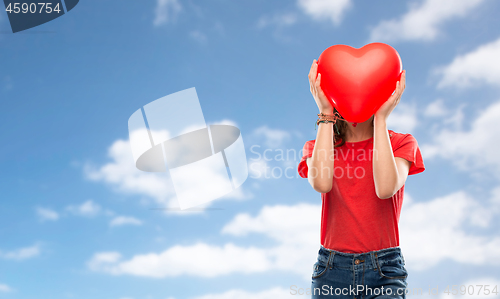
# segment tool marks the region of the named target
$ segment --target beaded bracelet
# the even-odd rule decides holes
[[[321,120],[317,120],[316,122],[315,129],[316,131],[316,126],[320,125],[318,124],[321,123],[330,123],[330,122],[335,124],[336,122],[337,121],[323,119]]]
[[[320,124],[318,123],[327,123],[331,122],[334,123],[334,127],[338,135],[339,134],[340,136],[340,133],[338,129],[337,125],[335,121],[323,120],[318,120],[315,125],[315,131],[316,129],[317,131],[316,126]]]
[[[329,114],[319,113],[318,115],[318,119],[316,122],[315,127],[315,131],[317,125],[322,122],[326,123],[330,122],[334,123],[337,134],[340,134],[336,124],[337,119],[342,118],[338,112],[336,110],[334,114]]]

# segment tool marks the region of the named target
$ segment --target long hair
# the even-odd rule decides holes
[[[334,148],[344,146],[346,137],[348,122],[342,117],[337,119],[336,123],[333,128],[334,134],[334,141],[335,143]],[[334,113],[335,115],[338,111],[334,106]],[[374,119],[372,119],[372,128],[374,125]],[[340,144],[339,142],[340,139]]]

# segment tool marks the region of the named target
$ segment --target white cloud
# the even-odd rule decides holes
[[[142,225],[142,221],[136,218],[128,216],[117,216],[110,221],[110,226],[114,226],[133,225]]]
[[[129,141],[119,139],[112,144],[108,151],[108,156],[113,160],[99,167],[96,167],[87,163],[84,168],[85,176],[94,181],[101,181],[109,185],[116,191],[128,194],[144,195],[155,200],[156,202],[169,207],[177,207],[179,206],[175,196],[175,189],[167,173],[156,173],[144,172],[135,168],[131,147]]]
[[[462,88],[476,86],[482,83],[490,84],[497,87],[500,83],[500,65],[497,61],[500,54],[500,38],[495,41],[482,45],[470,52],[456,57],[454,59],[449,65],[438,68],[435,70],[435,74],[442,76],[442,77],[438,84],[438,88],[447,87],[455,87]]]
[[[270,148],[276,148],[282,146],[284,142],[289,140],[291,136],[289,132],[279,129],[272,129],[266,126],[268,125],[264,125],[257,128],[252,131],[251,135],[255,138],[260,138],[264,139],[263,144]]]
[[[92,270],[97,271],[105,269],[111,264],[115,263],[121,259],[121,254],[118,252],[101,252],[93,255],[93,257],[87,262],[87,266]]]
[[[398,19],[386,20],[382,21],[375,27],[371,29],[370,41],[389,42],[415,40],[430,41],[436,39],[440,33],[440,27],[444,23],[454,18],[463,17],[473,9],[485,1],[483,0],[425,0],[418,3],[411,4],[408,12]]]
[[[254,197],[254,195],[253,193],[249,191],[244,189],[243,186],[239,186],[241,187],[235,189],[227,194],[217,199],[220,200],[229,199],[236,200],[240,200],[240,201],[249,199]]]
[[[418,124],[417,111],[415,104],[399,103],[394,110],[389,116],[387,122],[388,127],[396,132],[403,133],[412,133],[415,128]]]
[[[341,23],[343,16],[348,9],[352,6],[352,0],[338,0],[334,1],[328,0],[298,0],[297,3],[299,7],[303,12],[311,17],[316,20],[330,20],[333,24],[338,25]]]
[[[40,253],[40,245],[36,244],[35,245],[14,250],[10,251],[0,251],[0,258],[11,260],[23,260],[31,258],[39,255]]]
[[[500,157],[497,150],[500,146],[500,141],[493,136],[500,136],[500,126],[498,126],[498,119],[500,119],[500,100],[480,112],[477,118],[471,121],[469,130],[452,130],[444,128],[437,132],[432,134],[433,138],[432,143],[423,144],[421,147],[422,153],[425,159],[430,159],[438,157],[452,161],[459,169],[467,171],[478,170],[489,170],[494,175],[500,176],[498,169],[500,166]],[[458,110],[459,116],[461,115],[461,110]]]
[[[461,104],[454,103],[453,107],[446,106],[443,99],[439,98],[426,106],[422,116],[424,117],[431,118],[439,121],[433,123],[433,131],[440,130],[448,126],[456,131],[462,130],[464,123],[465,116],[463,110],[467,105],[466,103],[459,103]]]
[[[438,99],[426,106],[425,110],[424,115],[428,117],[441,117],[446,115],[449,113],[447,108],[444,104],[444,103],[443,99]]]
[[[228,234],[236,236],[244,236],[250,233],[257,233],[266,235],[272,239],[285,244],[296,244],[301,243],[307,240],[314,244],[315,230],[319,228],[320,207],[316,205],[304,204],[299,204],[294,206],[281,205],[271,206],[264,206],[257,216],[253,217],[248,214],[239,214],[230,222],[224,226],[221,232],[224,234]],[[300,216],[302,218],[299,222],[295,216]]]
[[[162,24],[175,21],[176,16],[181,12],[182,8],[178,0],[157,0],[157,5],[155,10],[155,14],[154,25],[157,26],[162,25]]]
[[[228,196],[233,190],[223,159],[219,152],[219,159],[204,159],[194,164],[176,168],[171,170],[172,178],[175,183],[175,189],[179,196],[179,200],[182,204],[183,209],[193,207],[197,207],[201,204],[224,198],[228,198]],[[245,167],[240,163],[247,163],[244,159],[237,161],[239,167]],[[197,200],[203,195],[204,202]]]
[[[321,205],[298,204],[290,206],[282,205],[264,206],[256,216],[244,213],[237,215],[221,229],[221,233],[239,238],[252,234],[257,234],[273,241],[274,245],[269,247],[239,246],[230,242],[223,245],[213,245],[200,242],[192,245],[176,245],[158,253],[153,252],[138,254],[126,260],[117,252],[96,253],[88,263],[89,269],[114,275],[131,275],[158,278],[183,276],[214,277],[238,273],[247,274],[274,271],[282,271],[299,275],[308,280],[320,245],[319,241]],[[479,202],[461,190],[445,196],[436,198],[428,202],[416,202],[406,193],[400,224],[401,245],[408,267],[418,270],[427,269],[447,259],[457,263],[473,265],[485,265],[500,260],[500,237],[466,232],[471,228],[478,230],[489,228],[500,212],[500,187],[492,190],[489,202]]]
[[[252,247],[248,248],[240,247],[230,243],[223,246],[215,246],[202,243],[197,243],[190,246],[174,246],[160,253],[150,253],[137,255],[126,261],[120,261],[115,259],[119,256],[115,253],[99,253],[91,259],[88,263],[93,271],[101,271],[116,275],[125,274],[158,278],[188,275],[211,277],[237,272],[243,273],[262,272],[270,268],[270,262],[267,257],[264,250]],[[101,257],[106,254],[110,255],[112,258],[104,259]]]
[[[194,299],[236,299],[234,298],[241,299],[279,299],[290,298],[291,294],[291,291],[280,287],[276,287],[258,292],[249,292],[244,290],[236,289],[230,290],[223,293],[217,294],[209,294],[191,298]]]
[[[462,264],[483,265],[494,263],[499,264],[500,252],[500,237],[475,233],[467,233],[468,228],[489,228],[493,220],[500,214],[500,187],[492,190],[492,195],[488,202],[479,202],[462,191],[458,191],[445,196],[436,198],[428,202],[405,202],[401,213],[400,228],[400,242],[408,267],[418,270],[427,269],[446,259]]]
[[[12,291],[12,288],[5,284],[0,284],[0,292],[5,292],[3,293],[10,292]]]
[[[315,261],[315,255],[319,248],[320,205],[299,204],[294,206],[284,206],[264,207],[256,218],[246,214],[241,214],[223,228],[223,233],[240,236],[250,233],[264,234],[277,242],[276,246],[269,248],[244,247],[229,243],[220,246],[207,244],[199,242],[189,246],[173,246],[160,253],[148,253],[136,255],[127,260],[122,260],[120,254],[116,252],[98,253],[93,256],[88,263],[90,269],[116,275],[133,275],[159,278],[186,275],[209,277],[213,277],[235,273],[259,273],[275,270],[282,270],[301,275],[306,279],[310,276],[311,268]]]
[[[84,216],[87,217],[91,217],[95,216],[99,214],[101,210],[101,208],[99,205],[95,203],[91,200],[87,200],[87,201],[78,206],[75,206],[71,205],[65,208],[67,210],[76,215]]]
[[[142,195],[153,199],[163,207],[166,213],[174,213],[180,215],[193,215],[192,208],[189,213],[184,213],[187,209],[181,210],[175,193],[181,190],[186,197],[189,192],[195,192],[192,187],[192,184],[183,179],[178,179],[175,188],[170,175],[170,171],[153,173],[139,170],[134,166],[134,159],[129,141],[119,139],[112,144],[108,151],[108,156],[113,160],[101,166],[94,166],[89,163],[85,164],[84,171],[86,177],[94,181],[101,181],[112,187],[115,191],[129,194]],[[206,178],[210,178],[211,183],[207,184],[214,193],[220,193],[218,188],[224,185],[228,181],[220,173],[216,172],[216,167],[211,167],[208,163],[198,163],[195,175],[202,178],[206,181]],[[252,197],[251,193],[244,191],[241,186],[237,189],[222,196],[213,199],[243,199]],[[192,172],[187,172],[188,168],[177,167],[176,172],[177,178],[182,177],[183,174],[191,180],[195,180]],[[182,146],[172,148],[178,152],[170,153],[170,156],[180,155],[185,157],[186,153],[181,151]],[[219,124],[235,125],[231,120],[224,119],[218,122],[211,123],[212,125]],[[154,132],[153,136],[160,133],[168,140],[169,133],[165,131],[163,132]],[[197,208],[204,206],[204,204],[195,206]]]
[[[55,221],[59,219],[59,214],[55,211],[51,209],[47,208],[37,207],[36,210],[36,212],[41,222],[42,221]]]

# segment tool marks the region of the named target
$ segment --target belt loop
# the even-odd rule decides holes
[[[374,271],[378,269],[376,262],[376,260],[375,260],[377,257],[376,253],[372,252],[370,252],[371,257],[373,266],[374,267]]]
[[[329,259],[327,265],[331,269],[333,268],[333,264],[335,252],[331,251],[330,250],[330,254]]]

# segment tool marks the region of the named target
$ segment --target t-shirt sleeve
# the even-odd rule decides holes
[[[400,157],[405,159],[411,162],[410,168],[408,174],[411,175],[419,173],[424,171],[425,169],[422,156],[416,139],[410,134],[406,134],[399,143],[395,149],[393,149],[394,157]]]
[[[308,170],[308,168],[306,160],[307,158],[312,156],[313,148],[314,148],[315,140],[308,140],[304,145],[302,151],[302,156],[300,161],[298,165],[298,171],[299,175],[303,178],[307,178]]]

